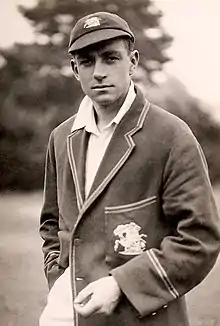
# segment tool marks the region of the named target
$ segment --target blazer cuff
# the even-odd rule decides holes
[[[150,253],[149,255],[150,250],[132,259],[126,263],[110,271],[110,273],[116,280],[120,288],[130,302],[138,312],[141,318],[150,314],[154,315],[157,310],[163,308],[167,307],[168,303],[179,297],[179,295],[176,289],[172,288],[172,284],[167,282],[168,278],[165,277],[154,263],[151,258]]]

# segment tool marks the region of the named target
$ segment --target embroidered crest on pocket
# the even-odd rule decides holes
[[[143,238],[147,238],[147,235],[139,233],[141,229],[141,227],[135,223],[133,222],[132,222],[128,224],[118,225],[116,228],[113,232],[115,236],[119,237],[120,238],[115,240],[114,248],[115,252],[117,252],[124,255],[137,255],[143,253],[146,249],[147,243],[145,239]]]

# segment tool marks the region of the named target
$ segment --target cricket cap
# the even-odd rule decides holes
[[[93,44],[106,40],[114,38],[121,36],[126,36],[130,38],[133,43],[135,38],[126,21],[120,17],[118,15],[106,12],[98,12],[96,13],[90,14],[78,20],[71,32],[70,37],[69,48],[68,52],[72,53],[77,50],[79,50]]]

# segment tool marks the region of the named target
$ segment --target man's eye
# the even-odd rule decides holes
[[[87,66],[91,65],[92,64],[92,60],[90,59],[84,59],[80,61],[80,65]]]
[[[106,58],[106,61],[110,63],[113,63],[118,60],[118,57],[114,56],[110,56]]]

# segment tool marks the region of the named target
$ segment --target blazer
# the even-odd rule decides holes
[[[117,127],[105,153],[88,197],[84,196],[85,170],[85,156],[89,136],[84,128],[71,132],[75,115],[57,127],[51,134],[47,152],[44,199],[40,224],[40,233],[44,241],[43,246],[45,271],[50,287],[66,268],[70,265],[73,300],[77,293],[89,283],[104,276],[113,275],[121,288],[123,295],[114,312],[109,316],[94,315],[86,319],[77,315],[73,308],[75,325],[84,326],[101,326],[105,325],[124,326],[144,325],[183,326],[188,325],[184,294],[201,282],[213,267],[219,252],[220,244],[219,222],[205,159],[199,144],[187,125],[177,117],[150,103],[145,98],[138,89],[136,99]]]

